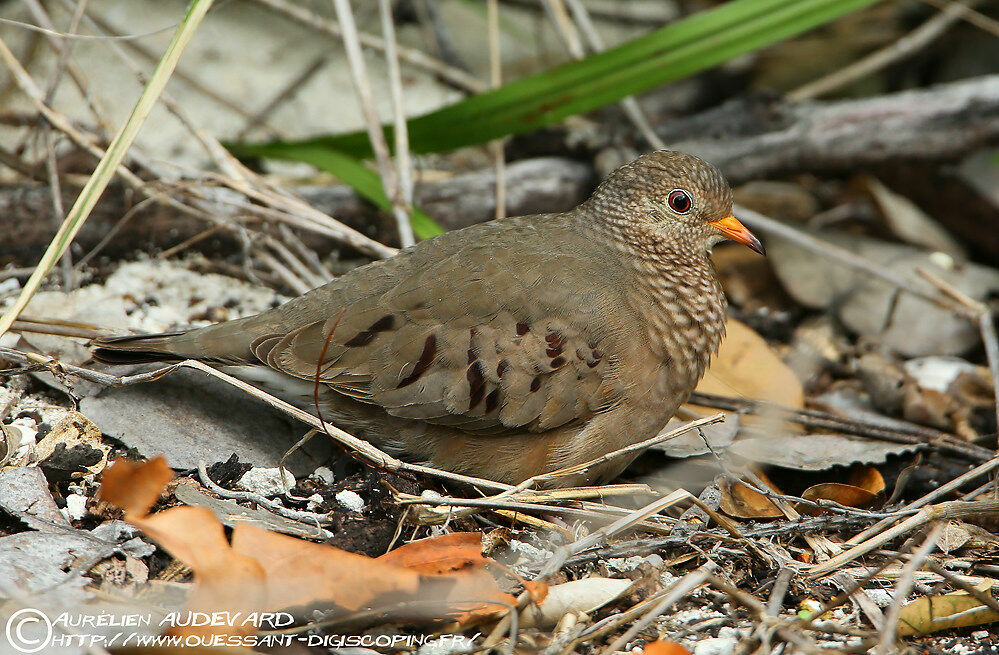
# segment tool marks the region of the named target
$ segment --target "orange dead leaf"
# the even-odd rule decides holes
[[[705,393],[765,400],[792,407],[804,407],[804,393],[802,384],[796,375],[767,343],[765,339],[745,324],[735,319],[729,319],[726,324],[726,337],[722,342],[706,373],[698,385],[697,390]]]
[[[883,477],[877,468],[869,465],[858,465],[853,468],[848,479],[847,483],[865,490],[873,494],[878,494],[883,492],[886,486]]]
[[[815,502],[821,500],[829,500],[850,507],[863,507],[873,501],[876,495],[868,490],[848,484],[834,483],[821,483],[811,486],[802,493],[801,498]],[[817,516],[825,511],[817,508],[799,503],[796,508],[802,515]]]
[[[691,655],[689,650],[676,642],[659,640],[647,643],[643,650],[643,655]]]
[[[164,457],[159,456],[145,462],[135,462],[124,459],[118,459],[103,473],[100,494],[102,499],[123,509],[126,519],[145,516],[158,499],[164,487],[174,477]]]
[[[411,594],[416,592],[421,580],[419,573],[361,555],[267,531],[242,522],[233,529],[232,545],[233,551],[252,557],[260,563],[265,573],[267,593],[267,610],[331,603],[353,610],[361,608],[380,595],[396,591]]]
[[[434,575],[444,575],[466,569],[485,565],[489,561],[481,555],[482,541],[480,533],[460,533],[456,532],[435,537],[431,537],[408,543],[377,558],[379,562],[407,568],[422,573]]]
[[[148,512],[172,476],[163,458],[142,464],[120,461],[107,470],[102,481],[102,498],[125,509],[127,518],[176,558],[191,568],[197,583],[188,608],[193,611],[261,611],[334,604],[353,611],[385,600],[418,597],[422,600],[436,600],[465,621],[491,617],[516,601],[514,597],[502,591],[484,566],[491,561],[481,555],[481,535],[457,533],[415,542],[377,559],[274,533],[241,522],[234,528],[230,545],[221,523],[211,511],[202,507],[176,507],[149,516]],[[250,625],[176,629],[173,634],[197,634],[206,629],[235,635],[254,631]]]

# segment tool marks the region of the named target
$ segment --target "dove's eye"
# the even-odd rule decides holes
[[[684,190],[677,189],[670,192],[670,193],[666,201],[671,209],[676,212],[682,214],[689,212],[692,206],[692,201],[690,195]]]

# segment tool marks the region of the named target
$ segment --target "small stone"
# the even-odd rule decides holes
[[[334,480],[334,475],[330,468],[326,467],[319,467],[314,470],[313,476],[322,482],[327,485],[331,484]]]
[[[983,640],[989,638],[989,632],[984,630],[975,631],[970,634],[970,637],[975,640]]]
[[[337,493],[335,496],[336,501],[342,506],[349,510],[360,513],[364,511],[365,507],[365,503],[362,497],[353,491],[348,490],[344,490]]]
[[[324,502],[324,498],[319,494],[314,494],[307,499],[307,505],[309,510],[313,511],[317,508]]]
[[[286,489],[290,489],[296,485],[296,478],[286,469],[262,467],[255,467],[246,472],[238,481],[239,486],[248,491],[267,497],[284,494]],[[283,471],[284,482],[281,481]]]
[[[694,655],[731,655],[734,651],[737,641],[735,638],[729,637],[706,638],[698,642],[694,648]]]
[[[891,604],[893,599],[892,595],[889,591],[882,589],[865,589],[866,593],[874,602],[878,607],[883,608],[887,607]]]
[[[421,498],[431,501],[438,501],[442,499],[442,495],[438,492],[432,490],[426,489],[421,494]]]
[[[78,494],[70,494],[65,499],[66,501],[65,514],[69,520],[79,520],[88,514],[86,507],[87,500],[86,496]]]

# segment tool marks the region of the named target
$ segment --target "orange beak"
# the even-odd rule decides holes
[[[738,220],[734,216],[730,215],[726,217],[709,223],[721,232],[727,237],[737,242],[744,244],[754,251],[765,256],[765,250],[761,242]]]

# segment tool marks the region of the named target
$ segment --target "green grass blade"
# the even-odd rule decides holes
[[[308,163],[319,169],[330,172],[357,191],[361,195],[379,207],[388,211],[392,211],[392,204],[385,193],[379,176],[356,159],[350,156],[332,149],[307,146],[297,147],[293,145],[288,148],[288,158]],[[432,218],[422,211],[414,207],[411,214],[411,223],[415,235],[422,240],[445,232]]]
[[[606,51],[522,79],[408,121],[411,150],[417,153],[439,152],[487,142],[495,138],[532,131],[572,115],[590,111],[632,95],[690,75],[813,28],[880,0],[735,0],[688,17]],[[237,155],[292,159],[309,149],[330,149],[362,159],[372,153],[364,131],[300,141],[230,146]]]
[[[150,77],[131,114],[109,145],[99,163],[64,220],[14,304],[0,318],[0,335],[6,333],[39,287],[45,277],[66,250],[94,207],[114,175],[173,72],[183,51],[212,4],[214,0],[192,0],[182,21],[166,50]]]

